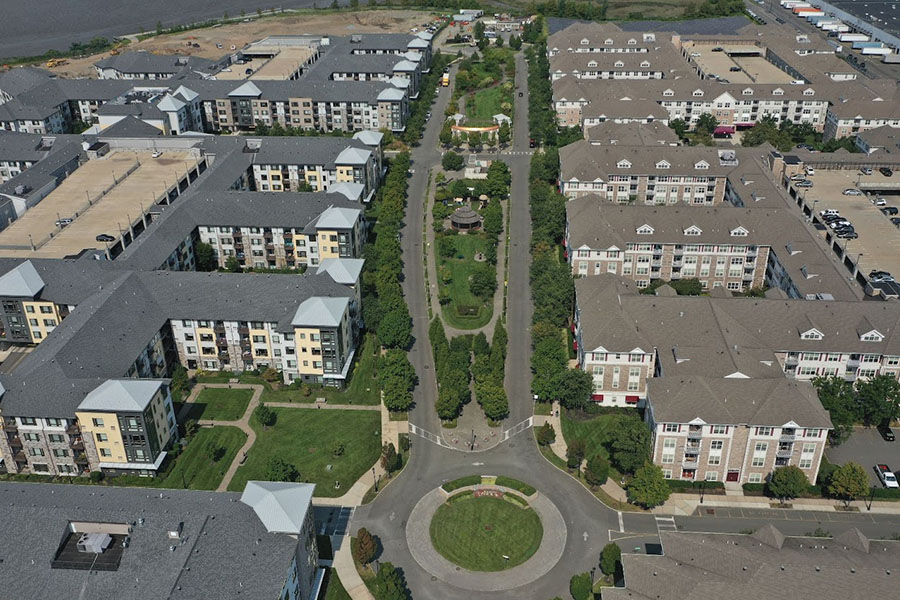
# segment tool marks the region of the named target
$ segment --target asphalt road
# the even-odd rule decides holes
[[[95,37],[111,37],[155,30],[158,21],[165,27],[203,21],[212,18],[221,18],[225,12],[237,17],[242,9],[248,14],[255,14],[258,8],[308,8],[313,6],[315,0],[280,0],[271,3],[260,0],[192,0],[188,2],[177,0],[41,0],[38,4],[9,0],[3,3],[0,21],[0,57],[39,55],[50,49],[67,50],[73,42],[86,42]],[[326,0],[318,0],[318,5],[326,7]],[[346,5],[348,0],[339,0],[339,4]]]

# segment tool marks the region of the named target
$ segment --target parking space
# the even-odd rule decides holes
[[[872,193],[861,196],[850,196],[842,194],[845,189],[858,189],[859,183],[870,177],[851,170],[819,170],[809,178],[813,183],[813,187],[802,191],[808,205],[813,206],[817,214],[826,209],[838,210],[841,216],[850,221],[859,238],[850,240],[834,238],[830,228],[821,229],[819,234],[824,237],[828,235],[851,256],[854,262],[859,258],[859,271],[866,275],[872,270],[884,270],[900,276],[900,230],[890,222],[890,216],[883,214],[878,206],[873,203],[873,199],[882,195]],[[900,196],[884,194],[886,205],[900,207]]]
[[[708,44],[694,44],[689,42],[684,45],[690,57],[706,75],[715,75],[732,83],[790,84],[793,78],[760,55],[761,50],[757,46],[749,47],[731,46],[724,44],[720,46],[712,46]],[[713,51],[713,48],[722,48],[722,51]]]
[[[850,461],[855,462],[863,466],[867,473],[871,484],[883,487],[873,468],[875,464],[884,463],[894,470],[900,470],[900,441],[888,442],[884,440],[876,429],[859,427],[855,429],[849,439],[839,446],[826,449],[826,456],[829,461],[836,464],[843,464]]]

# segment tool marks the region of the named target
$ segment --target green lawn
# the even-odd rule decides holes
[[[567,444],[576,439],[584,440],[587,457],[599,454],[609,460],[609,454],[604,444],[608,442],[610,432],[622,418],[638,418],[637,413],[632,417],[626,415],[612,414],[604,414],[595,416],[586,420],[574,419],[569,415],[568,411],[562,410],[561,414],[562,432]],[[610,477],[619,480],[621,476],[611,464],[610,469]]]
[[[467,118],[466,125],[477,126],[488,126],[494,124],[493,115],[505,112],[500,107],[503,98],[503,94],[500,86],[495,86],[489,88],[480,90],[474,93],[474,98],[467,98]],[[506,114],[511,111],[505,111]]]
[[[335,568],[330,568],[328,574],[327,586],[324,600],[351,600],[351,596],[346,591]]]
[[[485,325],[490,321],[493,310],[493,298],[488,302],[483,301],[470,292],[468,278],[473,267],[477,264],[474,260],[474,255],[478,252],[485,252],[487,247],[487,241],[483,233],[454,235],[457,252],[453,258],[447,259],[437,256],[439,272],[438,276],[439,286],[442,291],[446,287],[451,301],[442,307],[443,315],[446,323],[453,327],[461,329],[476,329]],[[476,315],[462,315],[459,311],[460,306],[467,307],[479,307]],[[452,278],[448,285],[444,283],[441,274],[443,268],[447,268]]]
[[[195,419],[233,421],[239,420],[243,415],[253,395],[253,390],[249,389],[205,388],[198,395],[189,410],[188,417]]]
[[[377,343],[374,334],[367,334],[358,348],[349,376],[349,384],[343,389],[330,388],[311,386],[310,395],[305,397],[300,389],[289,389],[284,386],[274,389],[272,385],[251,373],[242,373],[236,377],[243,383],[263,385],[262,402],[282,402],[311,403],[320,397],[325,397],[329,403],[346,404],[379,405],[380,401],[380,391],[374,376],[375,370]],[[198,382],[211,383],[226,383],[237,376],[229,372],[213,372],[197,377]]]
[[[217,426],[208,428],[201,428],[190,441],[181,455],[176,459],[173,467],[165,479],[158,483],[160,487],[181,489],[210,490],[216,489],[237,453],[246,440],[246,434],[237,427],[225,426]],[[224,454],[217,462],[213,462],[208,453],[207,448],[210,444],[225,448]]]
[[[317,484],[315,495],[323,497],[338,497],[347,492],[356,480],[378,460],[381,446],[380,415],[378,411],[319,410],[296,408],[274,408],[278,420],[275,425],[264,430],[255,417],[251,417],[251,426],[257,431],[257,440],[249,452],[247,462],[238,469],[229,487],[233,491],[241,491],[248,480],[265,480],[269,460],[276,456],[297,467],[302,480]],[[333,456],[333,447],[338,440],[345,445],[343,456]],[[341,483],[340,489],[334,489],[335,480]],[[327,470],[327,465],[332,465],[332,471]]]
[[[541,522],[534,510],[520,507],[504,499],[488,497],[471,497],[444,504],[437,509],[430,526],[431,539],[436,551],[452,562],[470,571],[500,571],[523,563],[535,553],[540,545],[543,533]],[[504,560],[503,555],[510,556],[509,560]]]

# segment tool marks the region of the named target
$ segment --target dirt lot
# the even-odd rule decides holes
[[[230,51],[231,45],[239,49],[249,43],[271,35],[304,34],[316,34],[349,35],[355,33],[396,33],[409,32],[412,27],[419,27],[432,17],[423,11],[377,10],[346,13],[306,13],[299,15],[268,17],[251,21],[160,36],[138,42],[134,41],[125,48],[129,51],[144,50],[161,54],[188,54],[216,60]],[[109,56],[109,52],[90,57],[69,60],[68,64],[50,70],[64,77],[97,77],[92,63]],[[199,44],[201,48],[188,48],[187,42]],[[216,47],[217,42],[223,45],[222,50]]]

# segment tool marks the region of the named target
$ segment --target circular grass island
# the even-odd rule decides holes
[[[539,515],[517,494],[497,492],[490,494],[476,495],[469,489],[452,496],[436,510],[430,524],[430,536],[434,549],[449,561],[467,570],[479,572],[494,572],[514,567],[523,563],[538,551],[543,537],[543,529]]]

